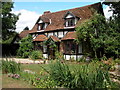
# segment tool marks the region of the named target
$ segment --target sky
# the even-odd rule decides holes
[[[49,11],[54,12],[63,10],[70,9],[78,7],[80,7],[96,3],[97,1],[97,0],[93,2],[47,2],[51,0],[46,0],[46,2],[14,2],[14,7],[12,11],[13,14],[14,12],[17,16],[18,13],[22,13],[21,14],[19,17],[19,19],[17,23],[16,24],[16,30],[19,34],[27,25],[29,28],[29,29],[33,29],[32,28],[39,17],[40,16],[45,12],[43,11]],[[106,18],[110,18],[108,17],[112,15],[112,12],[108,12],[109,8],[108,6],[103,6],[103,7],[105,14]]]

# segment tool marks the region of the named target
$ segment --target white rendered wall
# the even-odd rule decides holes
[[[71,55],[71,59],[77,60],[76,59],[76,55]]]
[[[45,58],[48,58],[48,55],[47,54],[43,54],[44,59]]]
[[[69,14],[65,17],[67,18],[71,18],[74,17],[70,14]]]
[[[66,55],[66,60],[70,60],[70,55]]]
[[[48,37],[50,37],[52,35],[53,37],[53,33],[51,32],[52,33],[48,33]]]
[[[58,33],[58,37],[61,38],[63,37],[63,31],[59,32]]]
[[[84,55],[64,55],[64,59],[66,60],[70,60],[70,57],[72,59],[73,58],[75,60],[80,58]]]

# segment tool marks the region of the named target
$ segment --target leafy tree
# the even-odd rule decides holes
[[[17,52],[18,56],[20,56],[24,58],[28,58],[28,57],[33,49],[32,37],[33,36],[29,35],[28,36],[20,40],[20,46],[18,50],[18,54]]]
[[[4,41],[9,39],[14,36],[15,31],[14,30],[16,29],[16,25],[15,25],[19,18],[18,19],[19,15],[16,15],[11,12],[13,10],[11,9],[15,7],[13,7],[13,2],[2,2],[1,5],[2,3],[2,8],[0,12],[1,12],[2,24],[2,40]]]
[[[120,39],[120,34],[118,32],[120,31],[117,31],[116,27],[117,29],[117,27],[114,22],[110,21],[106,21],[105,17],[99,14],[95,13],[91,19],[87,20],[81,24],[81,25],[76,28],[78,38],[77,40],[78,42],[83,41],[88,43],[94,52],[94,56],[96,57],[100,56],[98,57],[102,57],[104,53],[105,54],[111,56],[118,55],[120,52],[119,47],[120,49],[119,39],[120,41],[119,37]]]

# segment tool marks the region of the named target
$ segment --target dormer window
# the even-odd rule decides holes
[[[68,11],[65,15],[64,17],[65,23],[65,27],[70,27],[75,26],[75,25],[77,21],[77,17],[72,13]]]
[[[75,26],[75,19],[73,18],[69,18],[71,19],[66,19],[65,26],[68,27]]]
[[[44,30],[45,28],[45,23],[40,23],[42,24],[38,24],[38,30]]]

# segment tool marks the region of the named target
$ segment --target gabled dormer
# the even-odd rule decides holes
[[[38,23],[37,21],[38,27],[38,31],[45,30],[48,25],[49,25],[50,21],[48,18],[39,18]]]
[[[65,27],[71,27],[75,26],[79,18],[75,16],[72,12],[68,11],[64,16],[65,23]]]

